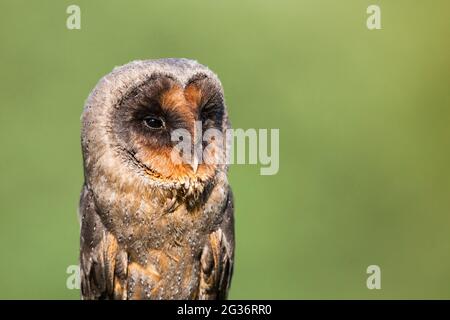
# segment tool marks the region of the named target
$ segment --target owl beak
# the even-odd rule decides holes
[[[198,121],[195,121],[193,130],[192,135],[193,133],[193,140],[192,138],[193,144],[192,146],[193,150],[193,156],[192,161],[190,165],[195,173],[196,173],[198,168],[199,162],[202,158],[202,125],[201,121],[196,120]]]
[[[197,156],[194,152],[193,159],[190,165],[192,168],[195,174],[197,172],[199,161]]]

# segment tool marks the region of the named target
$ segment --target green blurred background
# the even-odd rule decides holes
[[[371,1],[363,0],[341,1],[240,1],[236,0],[148,1],[0,1],[0,40],[0,133],[2,157],[0,163],[0,298],[30,298],[79,299],[79,291],[66,289],[66,267],[77,263],[79,227],[76,213],[80,188],[83,180],[79,137],[81,112],[85,99],[98,80],[115,66],[134,60],[164,57],[184,57],[196,59],[217,72],[223,83],[233,125],[237,128],[280,128],[280,172],[273,176],[260,176],[258,165],[236,165],[231,168],[230,177],[236,200],[237,257],[230,298],[273,298],[277,299],[334,298],[450,298],[450,89],[450,1]],[[372,264],[380,265],[382,274],[382,290],[368,290],[366,286],[366,267]],[[381,5],[383,30],[368,31],[366,8],[371,4]],[[68,30],[66,9],[71,3],[81,6],[81,30]]]

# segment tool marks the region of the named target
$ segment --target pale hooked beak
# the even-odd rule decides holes
[[[195,174],[197,171],[199,162],[198,157],[196,154],[196,152],[194,152],[193,158],[191,163],[190,164],[190,165],[192,168]]]
[[[195,121],[194,125],[193,134],[192,144],[193,150],[193,158],[190,165],[195,173],[196,173],[198,168],[199,162],[202,158],[202,125],[200,121]]]

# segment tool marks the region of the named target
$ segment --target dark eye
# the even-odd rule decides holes
[[[144,124],[148,127],[152,129],[160,129],[165,127],[164,122],[161,118],[149,116],[143,119]]]

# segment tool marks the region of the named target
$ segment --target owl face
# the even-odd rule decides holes
[[[135,171],[139,171],[139,175],[162,184],[171,184],[183,181],[206,181],[214,177],[222,165],[215,163],[207,163],[200,161],[203,157],[199,154],[208,146],[209,152],[220,152],[223,142],[218,139],[205,140],[201,135],[211,128],[223,132],[228,125],[222,89],[216,77],[206,68],[195,63],[192,69],[185,65],[178,67],[172,63],[159,65],[154,63],[149,65],[143,65],[138,76],[134,77],[125,70],[118,75],[126,75],[126,88],[119,87],[110,107],[96,106],[105,109],[102,116],[98,115],[98,119],[106,128],[104,132],[106,136],[99,143],[106,144],[115,151],[107,150],[109,155],[117,158],[114,165],[130,167]],[[187,136],[176,136],[176,132],[187,133],[191,154],[186,158],[186,149],[178,151],[177,147]],[[98,131],[94,139],[99,140]],[[88,136],[91,131],[85,130]],[[186,63],[193,64],[189,59]],[[85,118],[91,118],[88,113]],[[86,114],[92,110],[85,110]],[[86,109],[90,109],[88,103]],[[92,127],[87,125],[85,129]]]

